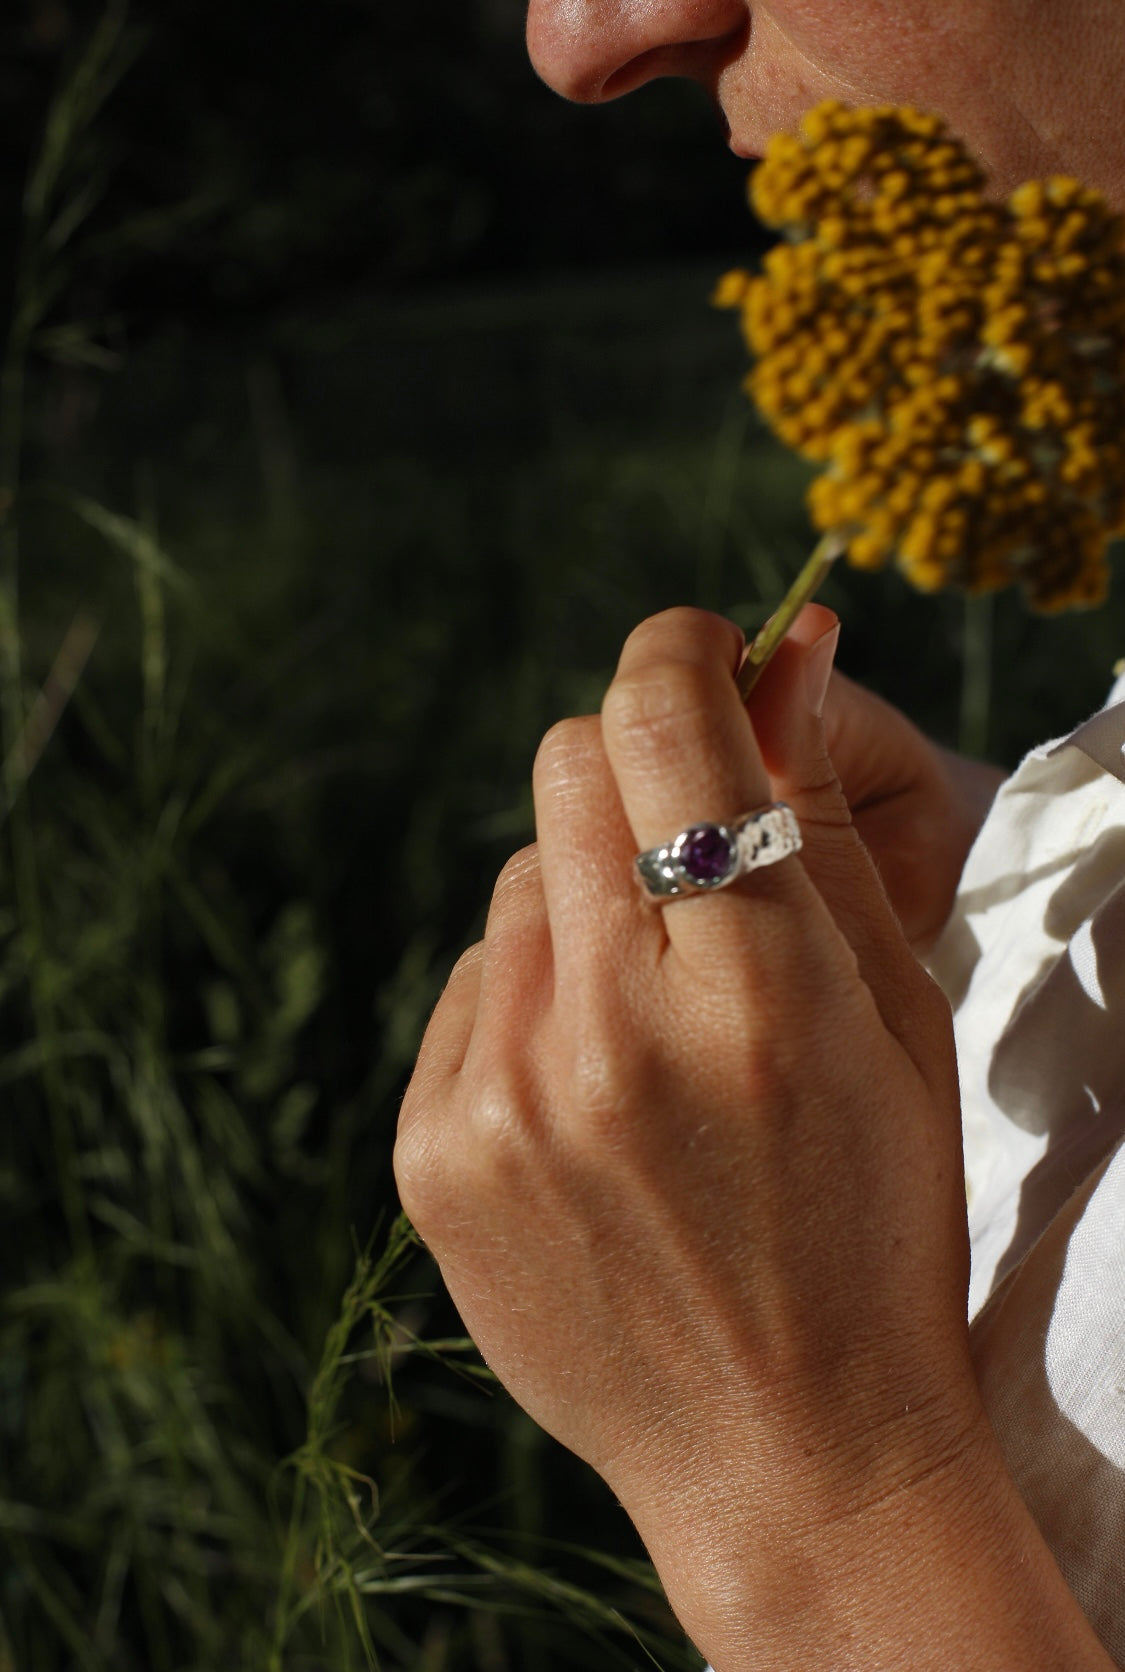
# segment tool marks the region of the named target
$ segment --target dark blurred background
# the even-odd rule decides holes
[[[745,208],[745,178],[697,90],[662,84],[602,110],[569,108],[536,82],[523,57],[521,7],[504,0],[132,0],[10,0],[0,19],[0,282],[6,343],[0,402],[0,708],[3,718],[0,1022],[5,1103],[0,1193],[8,1250],[0,1325],[0,1670],[382,1667],[533,1672],[698,1664],[670,1621],[622,1516],[600,1487],[487,1385],[423,1254],[405,1245],[392,1270],[373,1269],[397,1211],[389,1166],[395,1111],[426,1015],[456,954],[478,933],[496,869],[532,832],[527,776],[538,736],[558,716],[596,707],[622,637],[645,612],[679,601],[723,609],[753,628],[777,601],[807,548],[802,469],[766,436],[738,390],[745,359],[731,320],[707,306],[715,277],[763,247]],[[825,594],[845,618],[841,659],[940,735],[1008,760],[1101,699],[1119,643],[1116,602],[1095,617],[1033,623],[1012,598],[984,610],[908,596],[896,578],[836,575]]]
[[[134,0],[127,13],[139,52],[101,116],[98,139],[104,185],[98,219],[115,233],[88,279],[138,331],[178,314],[196,326],[221,326],[359,291],[367,298],[413,298],[468,281],[531,279],[546,272],[602,270],[615,264],[723,256],[745,247],[744,167],[725,154],[702,94],[676,86],[652,88],[630,103],[585,111],[565,105],[535,79],[522,48],[523,7],[507,0],[438,1],[422,10],[361,0],[223,5],[217,0]],[[62,60],[102,14],[92,0],[24,0],[8,8],[3,25],[4,187],[9,210],[17,198],[44,105]]]

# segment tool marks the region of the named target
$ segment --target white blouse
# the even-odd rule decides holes
[[[975,1361],[984,1398],[1014,1478],[1073,1592],[1117,1664],[1125,1668],[1125,677],[1114,687],[1108,706],[1066,738],[1033,751],[1001,790],[965,866],[954,912],[929,962],[953,1006],[960,1069],[972,1263],[969,1310]]]

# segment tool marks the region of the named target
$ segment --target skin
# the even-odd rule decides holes
[[[990,169],[997,190],[1006,192],[1022,180],[1055,172],[1074,173],[1118,201],[1125,200],[1125,163],[1113,118],[1120,88],[1122,7],[1116,0],[885,0],[640,0],[531,0],[526,30],[530,56],[541,77],[566,98],[593,103],[619,96],[661,76],[685,77],[701,84],[721,113],[736,153],[756,157],[771,133],[793,125],[806,108],[828,96],[853,104],[906,102],[943,115]]]
[[[809,605],[744,708],[734,687],[742,636],[728,621],[695,610],[666,611],[630,635],[600,716],[565,721],[545,738],[533,769],[538,845],[515,856],[497,882],[484,940],[461,959],[432,1018],[403,1107],[395,1162],[401,1195],[485,1358],[532,1417],[602,1474],[638,1527],[684,1627],[719,1672],[1109,1672],[1111,1668],[1006,1471],[979,1395],[965,1317],[968,1255],[956,1072],[948,1006],[915,956],[938,932],[997,777],[934,749],[902,716],[831,672],[836,618]],[[1125,157],[1109,157],[1089,89],[1057,66],[1082,63],[1116,7],[1017,0],[774,0],[748,11],[731,0],[532,0],[528,36],[537,68],[569,97],[605,98],[661,73],[690,74],[713,92],[741,149],[824,93],[862,89],[958,113],[998,173],[1074,135],[1068,155],[1101,153],[1107,180]],[[699,819],[722,819],[776,798],[794,806],[806,841],[802,853],[714,895],[653,907],[638,892],[632,856]],[[987,89],[982,65],[1010,65],[1002,98]],[[1120,27],[1101,36],[1102,59],[1125,56]],[[1071,54],[1050,60],[1065,9]]]

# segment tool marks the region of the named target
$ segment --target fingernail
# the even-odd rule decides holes
[[[804,671],[807,700],[810,712],[819,718],[822,715],[840,633],[840,623],[838,622],[810,646],[805,656]]]

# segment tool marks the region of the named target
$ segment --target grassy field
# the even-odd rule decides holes
[[[425,1017],[453,956],[477,932],[496,868],[531,832],[527,778],[538,734],[558,715],[595,706],[623,632],[645,612],[678,600],[725,608],[752,626],[775,600],[805,547],[800,471],[762,436],[737,393],[738,346],[704,304],[708,273],[626,273],[545,291],[456,296],[388,314],[356,300],[250,340],[158,339],[110,374],[63,368],[32,383],[30,469],[20,521],[22,704],[60,710],[8,816],[3,985],[7,1135],[1,1183],[11,1252],[3,1331],[5,1466],[0,1524],[11,1557],[1,1599],[12,1667],[174,1668],[395,1666],[551,1669],[648,1664],[617,1610],[667,1667],[692,1664],[634,1563],[639,1555],[609,1498],[478,1377],[424,1259],[405,1242],[383,1254],[396,1211],[388,1164],[396,1103]],[[894,580],[840,575],[828,595],[845,616],[844,660],[953,740],[960,726],[962,605],[907,598]],[[1033,623],[1005,599],[992,626],[1006,675],[986,717],[990,742],[1008,756],[1099,696],[1115,654],[1114,606],[1089,621]]]
[[[388,1162],[395,1106],[423,1021],[451,959],[478,928],[494,870],[531,832],[526,778],[539,733],[557,715],[595,705],[621,635],[643,611],[680,598],[758,608],[728,523],[754,506],[757,569],[780,585],[793,523],[793,469],[754,470],[743,456],[748,417],[718,374],[702,394],[698,368],[729,359],[729,340],[700,304],[707,276],[693,272],[527,294],[452,299],[391,317],[356,302],[251,342],[158,339],[110,377],[68,368],[34,382],[21,555],[22,682],[27,699],[75,685],[12,810],[13,881],[5,1010],[13,1150],[5,1177],[18,1255],[6,1318],[12,1449],[0,1519],[14,1556],[5,1607],[14,1666],[362,1665],[364,1634],[390,1665],[558,1667],[637,1664],[636,1631],[669,1666],[686,1664],[618,1512],[600,1488],[477,1379],[460,1347],[409,1349],[459,1332],[427,1267],[404,1246],[395,1281],[365,1272],[340,1312],[358,1248],[380,1248],[395,1212]],[[76,648],[91,652],[77,679],[65,675]]]
[[[0,900],[0,1017],[5,1118],[0,1183],[7,1252],[0,1330],[0,1666],[4,1672],[419,1669],[423,1672],[571,1672],[698,1665],[669,1618],[622,1515],[601,1487],[514,1410],[479,1367],[424,1255],[398,1223],[389,1160],[396,1107],[425,1018],[455,955],[479,931],[493,874],[532,833],[527,779],[538,735],[556,717],[596,707],[622,637],[641,615],[677,601],[724,609],[752,628],[777,600],[807,547],[800,469],[765,437],[737,391],[743,360],[729,320],[705,306],[714,273],[692,265],[427,296],[391,307],[356,294],[224,334],[167,328],[109,353],[40,342],[24,368],[17,312],[4,375],[4,469],[17,494],[2,531],[3,865]],[[908,596],[896,579],[839,574],[823,594],[844,616],[841,665],[902,703],[935,734],[1008,760],[1099,702],[1124,644],[1118,595],[1095,617],[1036,623],[1007,597],[988,610]]]

